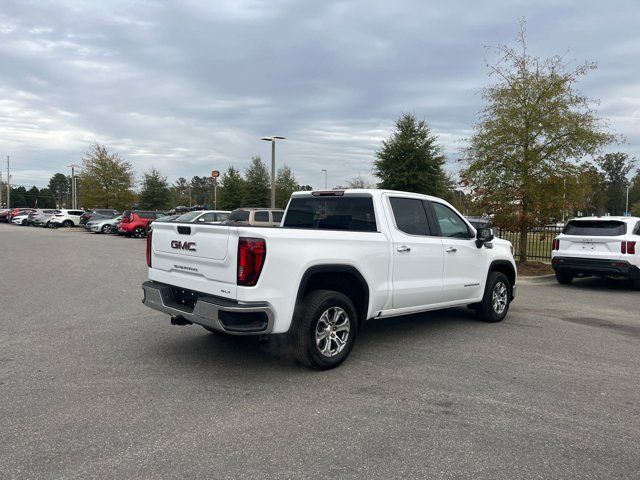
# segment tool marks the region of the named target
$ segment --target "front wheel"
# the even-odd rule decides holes
[[[556,272],[555,274],[557,282],[564,285],[570,284],[574,277],[572,277],[574,276],[569,274],[561,272]]]
[[[133,236],[136,238],[142,238],[145,234],[145,230],[141,227],[136,227],[133,232]]]
[[[476,305],[476,312],[478,317],[483,321],[493,323],[502,321],[507,316],[511,298],[511,286],[509,280],[505,274],[493,271],[489,274],[482,301]]]
[[[66,228],[70,228],[74,226],[74,223],[70,220],[65,220],[62,224],[62,226]]]
[[[299,362],[308,367],[319,370],[325,370],[333,368],[342,363],[350,353],[355,340],[357,329],[357,315],[354,305],[348,297],[341,293],[328,290],[316,290],[305,297],[291,331],[292,342],[294,355]]]

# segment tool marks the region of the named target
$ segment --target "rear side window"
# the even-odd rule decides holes
[[[334,197],[296,197],[291,199],[284,221],[284,227],[297,228],[357,231],[377,231],[372,197],[356,196],[336,196]]]
[[[281,222],[283,217],[284,212],[280,211],[273,211],[272,214],[273,218],[273,222]]]
[[[69,215],[80,216],[84,214],[86,212],[82,211],[68,211]]]
[[[248,221],[249,219],[249,211],[245,210],[238,210],[231,212],[230,216],[229,214],[228,220],[233,221]]]
[[[156,214],[153,212],[138,212],[138,214],[141,218],[148,219],[154,219],[156,218]]]
[[[227,213],[216,213],[215,216],[216,221],[221,222],[226,220],[229,218],[229,214]]]
[[[568,223],[563,232],[565,235],[588,236],[618,236],[626,234],[626,225],[624,222],[612,220],[573,220]]]
[[[392,197],[390,201],[397,228],[401,231],[410,235],[415,235],[428,236],[430,233],[427,216],[422,200],[418,199]]]
[[[254,215],[254,221],[259,222],[269,222],[269,213],[266,211],[256,211]]]
[[[640,235],[640,220],[636,225],[634,232],[634,234],[639,235]]]

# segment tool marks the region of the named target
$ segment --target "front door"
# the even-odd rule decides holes
[[[430,204],[438,227],[444,251],[443,288],[443,301],[464,301],[482,297],[484,284],[486,280],[487,264],[487,256],[484,250],[485,247],[477,248],[473,231],[463,219],[452,209],[444,204],[432,201]]]

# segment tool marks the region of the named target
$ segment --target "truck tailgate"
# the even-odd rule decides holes
[[[222,297],[236,299],[236,283],[237,269],[236,262],[238,237],[236,228],[220,225],[209,225],[161,222],[152,224],[152,261],[149,274],[150,279],[175,286],[207,293]]]

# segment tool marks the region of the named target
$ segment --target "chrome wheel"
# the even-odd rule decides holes
[[[143,234],[143,232],[142,228],[138,227],[134,230],[134,237],[137,238],[142,238]]]
[[[316,345],[320,353],[326,357],[333,357],[339,354],[345,347],[349,338],[350,326],[350,320],[345,310],[339,307],[331,307],[322,313],[316,325],[315,332],[315,337]]]
[[[498,281],[495,285],[493,289],[492,296],[492,302],[493,308],[496,314],[501,315],[505,310],[507,306],[508,296],[508,291],[507,287],[504,282]]]
[[[102,227],[102,229],[103,233],[107,234],[111,233],[112,226],[108,224],[107,224]]]

